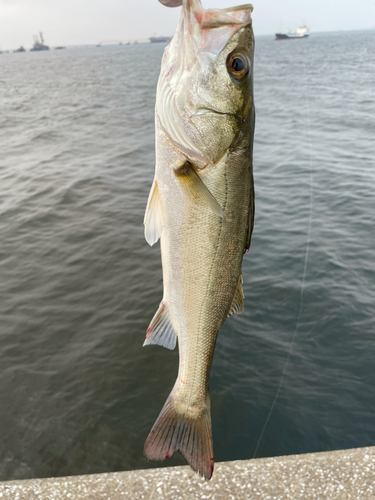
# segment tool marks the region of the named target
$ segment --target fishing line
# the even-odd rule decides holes
[[[280,392],[288,366],[290,357],[292,353],[295,340],[300,324],[303,306],[303,295],[305,287],[306,274],[311,237],[311,232],[313,208],[313,191],[314,169],[312,162],[311,151],[311,133],[310,110],[307,95],[306,70],[306,64],[304,59],[303,64],[304,79],[305,97],[305,104],[307,112],[307,116],[308,120],[307,125],[308,132],[307,137],[307,149],[308,161],[310,169],[310,204],[307,237],[303,272],[300,295],[300,304],[295,329],[291,340],[289,346],[287,355],[280,380],[273,400],[266,419],[258,439],[253,456],[253,458],[256,458],[263,436],[267,427],[280,393]]]

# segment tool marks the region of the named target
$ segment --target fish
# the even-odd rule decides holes
[[[165,460],[179,450],[193,470],[207,480],[212,477],[214,466],[210,401],[208,382],[218,330],[229,315],[242,312],[244,308],[241,267],[244,253],[249,250],[254,221],[254,189],[252,159],[255,118],[253,86],[254,38],[252,27],[252,5],[248,4],[224,9],[204,9],[200,0],[158,0],[167,7],[181,7],[176,33],[164,52],[157,88],[155,110],[155,145],[156,157],[155,174],[148,200],[144,220],[145,239],[152,246],[160,239],[164,287],[162,301],[148,328],[144,345],[156,344],[174,350],[178,338],[179,364],[177,380],[145,442],[144,453],[149,460]]]

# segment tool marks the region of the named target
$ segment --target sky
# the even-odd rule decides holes
[[[50,46],[106,43],[110,42],[145,41],[151,36],[170,36],[174,34],[180,8],[167,8],[155,0],[0,0],[0,49],[14,49],[22,45],[29,49],[32,45],[33,36],[42,30],[46,42]],[[254,6],[253,23],[255,35],[271,34],[281,30],[294,29],[305,23],[310,27],[311,32],[368,29],[375,29],[375,0],[251,0]],[[205,8],[214,7],[222,8],[248,2],[250,0],[203,0],[202,3]]]

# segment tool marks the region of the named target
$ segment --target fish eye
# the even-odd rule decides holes
[[[243,78],[248,73],[250,68],[250,64],[248,59],[246,55],[242,53],[234,53],[228,56],[227,63],[227,69],[230,75],[239,80]]]

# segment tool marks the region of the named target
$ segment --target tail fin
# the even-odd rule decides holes
[[[175,452],[180,451],[184,456],[193,470],[201,475],[206,479],[210,479],[212,476],[214,465],[212,437],[211,418],[209,395],[207,391],[206,403],[206,407],[202,410],[197,418],[178,413],[175,408],[173,402],[173,391],[168,398],[145,443],[144,452],[147,458],[151,460],[163,460],[172,456]]]

